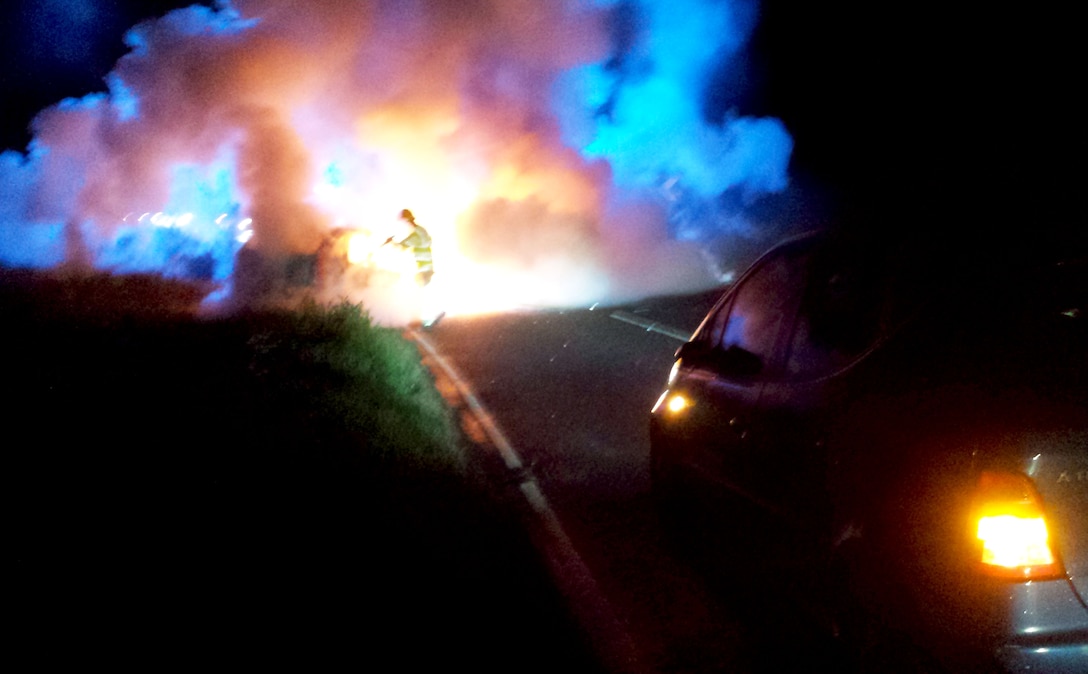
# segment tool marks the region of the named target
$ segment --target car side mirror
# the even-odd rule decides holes
[[[712,346],[705,342],[699,341],[692,341],[684,344],[676,351],[675,357],[696,366],[703,367],[711,367],[725,374],[740,376],[751,376],[759,373],[762,369],[763,363],[759,356],[736,345],[732,345],[723,350]]]
[[[711,350],[708,344],[702,341],[688,341],[679,347],[675,353],[674,358],[686,360],[690,362],[696,362],[704,359]]]
[[[717,355],[718,366],[723,373],[744,376],[752,376],[757,374],[762,370],[763,362],[759,356],[736,345],[732,345]]]

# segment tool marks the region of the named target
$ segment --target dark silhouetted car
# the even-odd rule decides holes
[[[678,526],[711,516],[715,533],[731,532],[722,548],[739,553],[786,540],[792,569],[811,573],[812,582],[782,582],[820,610],[864,669],[946,667],[949,671],[1088,672],[1088,273],[1080,261],[1024,263],[1013,272],[983,259],[931,256],[929,250],[842,233],[815,233],[789,240],[762,256],[727,290],[678,354],[665,391],[653,409],[650,423],[654,493]],[[759,517],[758,533],[737,539],[733,525]]]

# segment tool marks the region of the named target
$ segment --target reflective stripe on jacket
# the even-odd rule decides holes
[[[417,267],[417,272],[433,271],[432,249],[431,244],[432,240],[428,232],[422,226],[416,225],[410,235],[403,240],[402,245],[411,250],[415,258]]]

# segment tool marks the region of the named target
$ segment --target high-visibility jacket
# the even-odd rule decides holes
[[[432,238],[424,227],[417,225],[414,226],[412,233],[403,240],[401,245],[411,250],[416,261],[417,273],[433,272],[432,246]]]

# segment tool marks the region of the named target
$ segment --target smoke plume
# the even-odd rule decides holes
[[[255,268],[242,259],[280,260],[280,272],[316,254],[336,231],[358,230],[379,241],[399,234],[397,214],[409,207],[434,238],[435,284],[446,307],[455,312],[500,310],[520,306],[567,306],[710,286],[718,281],[704,254],[706,243],[747,227],[744,209],[785,188],[792,141],[779,120],[707,111],[707,82],[741,58],[754,20],[752,0],[456,0],[223,0],[215,9],[194,5],[133,27],[124,38],[130,51],[115,64],[102,93],[61,102],[37,114],[29,148],[0,154],[0,263],[11,266],[87,265],[118,272],[143,271],[210,280],[222,288],[216,298],[241,297],[243,286],[259,294],[262,283],[239,278]],[[412,294],[369,273],[346,273],[316,286],[327,299],[346,297],[366,302],[379,318],[393,322],[409,317]]]

